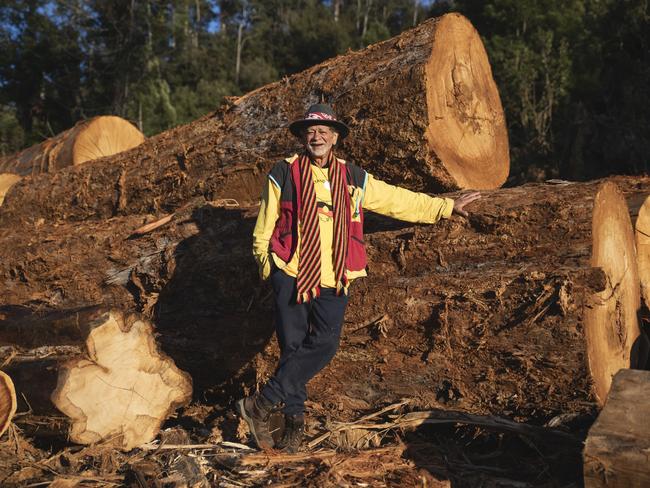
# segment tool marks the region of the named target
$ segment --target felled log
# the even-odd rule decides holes
[[[373,355],[375,363],[369,376],[360,369],[346,369],[347,375],[366,379],[367,384],[344,379],[344,387],[335,371],[346,363],[340,358],[321,377],[322,398],[341,390],[353,398],[365,397],[369,403],[385,396],[410,395],[471,411],[511,415],[521,419],[547,419],[566,412],[587,413],[598,406],[608,385],[607,373],[637,364],[634,349],[639,333],[635,312],[638,307],[638,289],[630,218],[622,195],[610,183],[589,185],[532,186],[487,193],[470,218],[471,231],[450,220],[429,231],[418,228],[394,233],[397,242],[376,242],[371,251],[374,275],[362,292],[352,296],[347,319],[354,324],[347,340],[356,345],[356,352]],[[650,190],[646,179],[644,186],[624,188],[633,204]],[[626,236],[613,239],[603,221]],[[619,313],[611,323],[603,319],[612,309]],[[365,347],[368,337],[375,339],[376,347]],[[405,360],[403,349],[418,351]],[[611,263],[601,261],[603,246]],[[381,313],[387,320],[372,324]],[[595,307],[604,311],[591,315]],[[366,304],[373,300],[374,310]]]
[[[9,190],[16,182],[20,181],[21,177],[18,175],[11,173],[0,173],[0,205],[2,205],[6,194]]]
[[[584,488],[638,488],[650,486],[650,470],[648,466],[648,453],[650,449],[650,424],[648,420],[650,409],[647,399],[647,393],[650,386],[650,372],[646,371],[623,369],[616,374],[605,406],[589,431],[584,450]]]
[[[176,408],[190,401],[193,385],[188,374],[178,369],[170,358],[160,351],[155,339],[152,324],[138,316],[91,308],[69,313],[60,313],[37,319],[28,316],[7,320],[2,332],[2,343],[21,346],[22,353],[16,354],[9,366],[16,379],[17,390],[37,413],[49,413],[49,402],[68,417],[69,437],[73,442],[84,444],[102,442],[127,450],[152,440],[157,434],[163,422]],[[53,348],[45,354],[38,354],[39,350]],[[56,387],[51,381],[56,377]]]
[[[307,107],[322,100],[332,104],[342,120],[350,125],[351,133],[339,150],[340,155],[359,164],[380,178],[416,190],[434,191],[462,188],[497,188],[505,181],[509,171],[508,139],[502,107],[486,54],[479,36],[468,20],[458,14],[449,14],[426,22],[394,38],[359,51],[332,59],[278,82],[267,85],[230,102],[218,111],[186,126],[176,128],[149,139],[138,148],[89,167],[66,171],[55,176],[42,176],[14,190],[12,201],[2,209],[2,222],[43,218],[47,220],[101,218],[130,214],[167,213],[194,196],[202,196],[209,200],[232,197],[243,204],[256,202],[259,197],[261,180],[272,164],[300,149],[300,145],[287,130],[289,121],[302,117]]]
[[[56,171],[65,167],[77,165],[90,161],[122,152],[139,145],[144,141],[144,135],[128,121],[116,116],[98,116],[78,123],[72,128],[20,152],[0,159],[0,172],[15,173],[22,176]]]
[[[455,217],[431,226],[405,224],[370,214],[365,222],[370,277],[353,283],[340,352],[331,365],[310,383],[310,398],[335,414],[368,409],[403,397],[416,398],[418,409],[444,408],[542,423],[566,413],[591,414],[599,408],[598,386],[597,366],[614,373],[615,364],[636,365],[635,340],[638,330],[629,308],[639,288],[622,277],[635,275],[633,252],[607,234],[609,228],[632,234],[624,198],[633,216],[650,192],[650,179],[646,177],[611,178],[621,192],[601,183],[539,184],[484,192],[483,198],[472,204],[470,219]],[[195,208],[140,237],[129,238],[141,225],[157,220],[154,216],[123,216],[106,221],[44,223],[26,232],[4,230],[0,237],[0,282],[5,283],[4,303],[20,304],[35,312],[37,307],[66,308],[92,303],[135,308],[154,318],[162,345],[179,367],[191,373],[198,391],[210,392],[218,402],[242,395],[242,384],[251,389],[274,371],[278,350],[272,338],[272,296],[267,284],[259,283],[249,244],[257,211],[256,207],[217,208],[197,200]],[[605,328],[612,347],[590,348],[589,328]],[[616,311],[616,320],[588,322],[590,308],[602,306],[605,312]],[[611,254],[602,267],[596,267],[601,247]]]
[[[17,405],[14,385],[10,377],[2,371],[0,371],[0,438],[8,428],[16,411]]]

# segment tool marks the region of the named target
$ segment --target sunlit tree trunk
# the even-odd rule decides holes
[[[197,49],[199,46],[199,34],[201,27],[200,28],[201,18],[201,11],[200,0],[195,0],[195,13],[194,11],[195,19],[193,33],[193,46]]]
[[[171,11],[170,18],[170,46],[173,50],[176,46],[175,26],[176,18],[176,11],[175,4],[172,2],[170,6]]]
[[[372,0],[366,0],[366,4],[364,14],[363,23],[363,27],[361,35],[362,39],[365,36],[367,32],[369,16],[372,5]]]
[[[355,17],[356,23],[356,33],[360,32],[361,20],[361,0],[357,0],[356,13],[356,19]]]
[[[333,10],[334,22],[338,22],[339,21],[340,13],[340,9],[342,2],[342,0],[333,0]]]
[[[244,23],[243,17],[238,26],[237,35],[236,59],[235,74],[235,81],[238,85],[239,81],[241,62],[241,56],[243,40],[243,33]]]
[[[138,102],[138,117],[137,121],[138,129],[143,132],[143,119],[142,102],[141,97]]]

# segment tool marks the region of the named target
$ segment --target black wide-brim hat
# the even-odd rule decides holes
[[[313,125],[327,125],[335,128],[339,134],[339,139],[342,140],[349,134],[349,127],[345,124],[337,119],[335,114],[331,106],[327,104],[314,104],[309,107],[303,119],[296,120],[290,123],[289,129],[294,136],[301,137],[303,128]]]

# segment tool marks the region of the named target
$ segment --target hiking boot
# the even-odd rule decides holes
[[[302,442],[305,428],[304,419],[304,415],[285,415],[285,428],[282,437],[278,443],[276,448],[285,452],[293,454],[298,452]]]
[[[270,415],[280,407],[280,405],[275,405],[260,394],[260,393],[244,398],[237,402],[237,409],[239,414],[247,423],[250,431],[258,447],[262,449],[268,449],[274,447],[274,442],[270,431],[269,422]]]

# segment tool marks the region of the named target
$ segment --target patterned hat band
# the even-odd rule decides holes
[[[301,138],[304,129],[309,126],[314,125],[326,125],[334,128],[339,133],[339,140],[343,140],[349,133],[349,127],[345,124],[337,119],[331,106],[327,104],[316,104],[309,107],[305,116],[301,119],[293,121],[289,126],[289,129],[294,136]]]
[[[314,113],[309,113],[305,116],[305,120],[336,120],[333,116],[322,112],[312,112]]]

